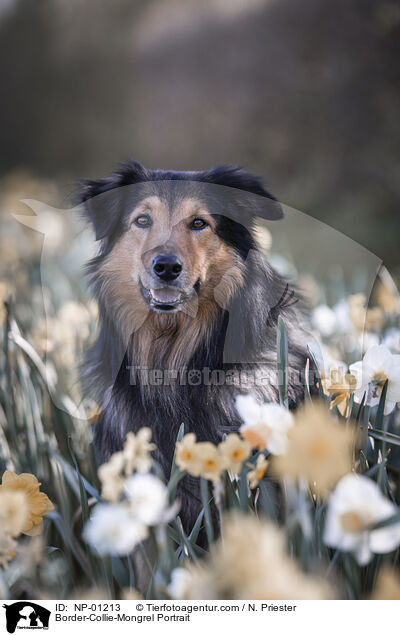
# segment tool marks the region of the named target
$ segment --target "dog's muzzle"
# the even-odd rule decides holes
[[[145,287],[140,280],[139,282],[140,288],[143,298],[152,310],[159,312],[163,312],[174,313],[181,310],[184,304],[191,300],[195,296],[199,289],[200,285],[199,279],[189,291],[181,289],[177,287],[169,285],[157,286],[149,288]]]

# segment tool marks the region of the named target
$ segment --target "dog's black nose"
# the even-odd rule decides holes
[[[170,254],[160,254],[155,257],[152,263],[153,271],[158,278],[165,281],[171,281],[177,278],[180,274],[182,270],[182,265],[180,261],[176,255]]]

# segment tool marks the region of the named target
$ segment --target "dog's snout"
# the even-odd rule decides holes
[[[176,255],[172,254],[160,254],[153,259],[152,266],[154,274],[159,278],[164,281],[171,281],[176,279],[180,274],[182,270],[182,264]]]

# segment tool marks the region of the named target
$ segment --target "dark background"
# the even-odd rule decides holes
[[[399,95],[400,39],[400,3],[396,1],[356,0],[229,0],[25,0],[0,0],[0,74],[2,94],[0,102],[0,176],[7,176],[18,170],[53,181],[66,190],[77,177],[104,176],[120,161],[132,156],[152,168],[199,169],[220,163],[237,163],[264,176],[278,199],[329,224],[362,244],[382,258],[396,279],[400,281],[399,221],[400,111]]]

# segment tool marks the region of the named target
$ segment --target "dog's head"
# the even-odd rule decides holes
[[[226,306],[235,289],[242,284],[244,263],[250,249],[256,248],[250,225],[255,214],[270,219],[277,219],[283,216],[279,204],[265,189],[258,178],[236,167],[221,167],[199,172],[186,172],[147,170],[135,161],[124,165],[121,170],[108,178],[83,182],[82,188],[85,211],[94,227],[96,239],[101,241],[100,255],[95,261],[95,272],[99,295],[106,309],[112,311],[122,325],[127,338],[146,320],[168,320],[162,316],[182,315],[199,316],[205,312],[209,315],[215,305]]]

